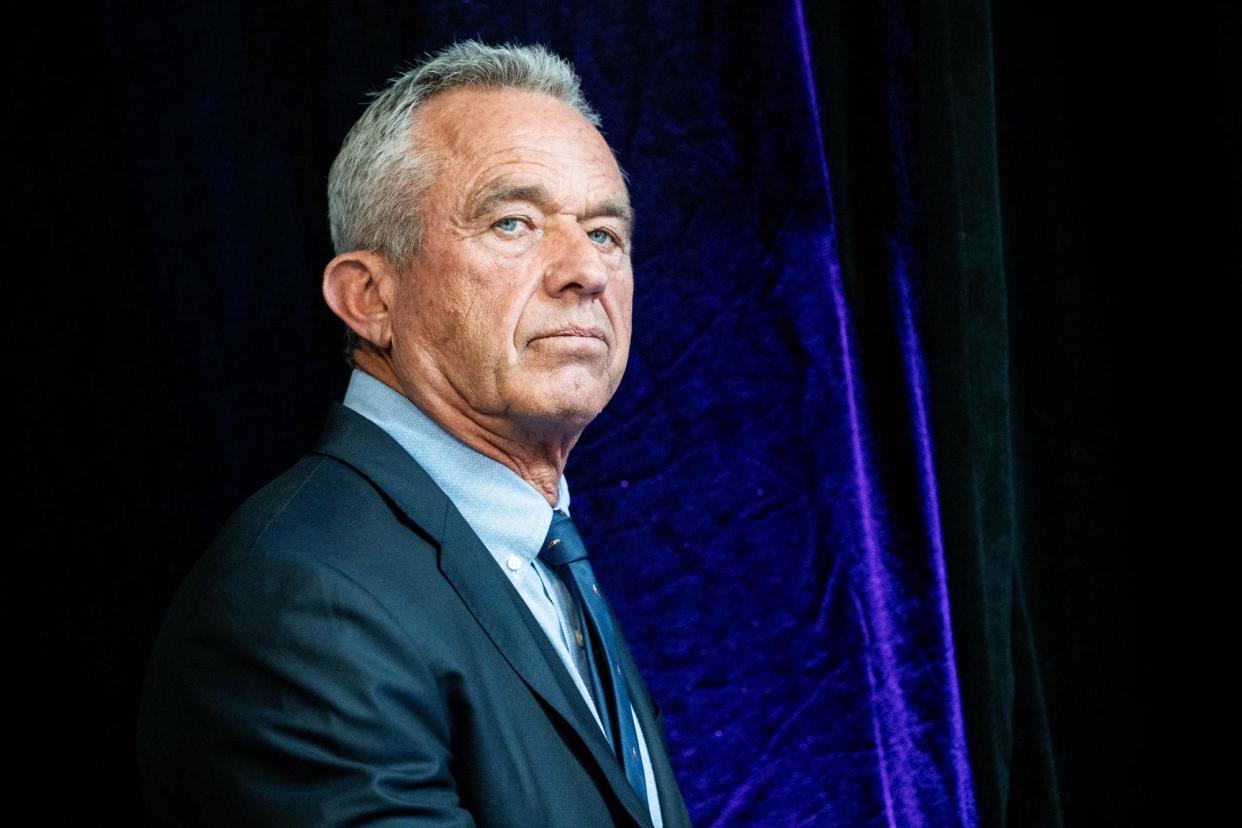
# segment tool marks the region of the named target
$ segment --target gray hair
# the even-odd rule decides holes
[[[380,91],[348,133],[330,169],[328,180],[329,225],[336,255],[362,248],[381,253],[400,269],[422,248],[424,228],[419,205],[435,174],[434,160],[416,146],[412,126],[415,113],[435,95],[457,87],[510,88],[538,91],[563,101],[598,128],[601,119],[584,97],[577,74],[568,62],[541,46],[489,45],[470,40],[450,45],[392,80]],[[358,337],[347,328],[346,359],[351,364]]]
[[[380,251],[400,268],[423,246],[420,201],[435,174],[433,160],[415,145],[411,125],[416,111],[437,94],[460,86],[525,89],[549,94],[572,107],[597,128],[601,119],[582,94],[581,83],[569,63],[540,46],[490,46],[470,39],[446,48],[388,82],[350,130],[328,174],[328,216],[333,246],[338,254],[356,250]]]

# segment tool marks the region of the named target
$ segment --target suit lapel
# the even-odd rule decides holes
[[[410,521],[436,545],[440,544],[448,511],[452,504],[430,477],[391,436],[365,417],[338,403],[333,403],[315,452],[331,456],[354,469],[384,493]]]
[[[544,633],[512,586],[503,575],[488,552],[455,508],[450,507],[441,554],[441,570],[510,665],[532,691],[561,716],[580,737],[616,795],[640,825],[650,825],[650,816],[629,784],[622,766],[611,750],[595,719]]]
[[[650,816],[632,788],[593,716],[541,628],[468,523],[424,470],[383,430],[352,410],[335,403],[316,451],[339,459],[369,479],[440,549],[440,570],[511,668],[534,693],[574,729],[624,808],[640,825],[650,826]]]

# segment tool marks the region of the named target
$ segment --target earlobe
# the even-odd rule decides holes
[[[325,301],[331,310],[360,337],[380,349],[385,350],[391,346],[390,309],[386,298],[394,275],[391,265],[384,257],[371,251],[361,250],[341,254],[330,261],[324,271],[322,290]]]

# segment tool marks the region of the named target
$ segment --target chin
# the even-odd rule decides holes
[[[611,395],[598,388],[588,394],[576,393],[572,385],[565,384],[558,387],[547,388],[544,393],[533,396],[510,408],[510,414],[514,419],[524,422],[531,431],[542,434],[559,435],[581,432],[601,411]]]
[[[579,365],[571,369],[548,372],[530,382],[514,388],[513,403],[508,410],[518,419],[537,421],[553,426],[559,424],[562,431],[583,428],[596,417],[612,397],[618,383],[609,376],[602,376],[596,371],[584,371]]]
[[[559,435],[580,432],[597,416],[602,407],[584,405],[579,402],[573,404],[569,403],[557,405],[542,405],[538,409],[530,410],[519,415],[519,418],[528,423],[534,432]]]

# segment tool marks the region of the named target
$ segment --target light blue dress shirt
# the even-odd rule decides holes
[[[451,500],[506,575],[547,636],[598,723],[599,717],[586,680],[588,665],[572,597],[562,580],[537,558],[550,527],[553,510],[537,490],[508,467],[481,454],[453,437],[401,394],[361,370],[353,371],[343,404],[378,425],[406,450]],[[638,737],[654,828],[662,828],[656,785],[644,734],[631,709]],[[565,476],[560,477],[557,510],[568,513],[570,498]]]

